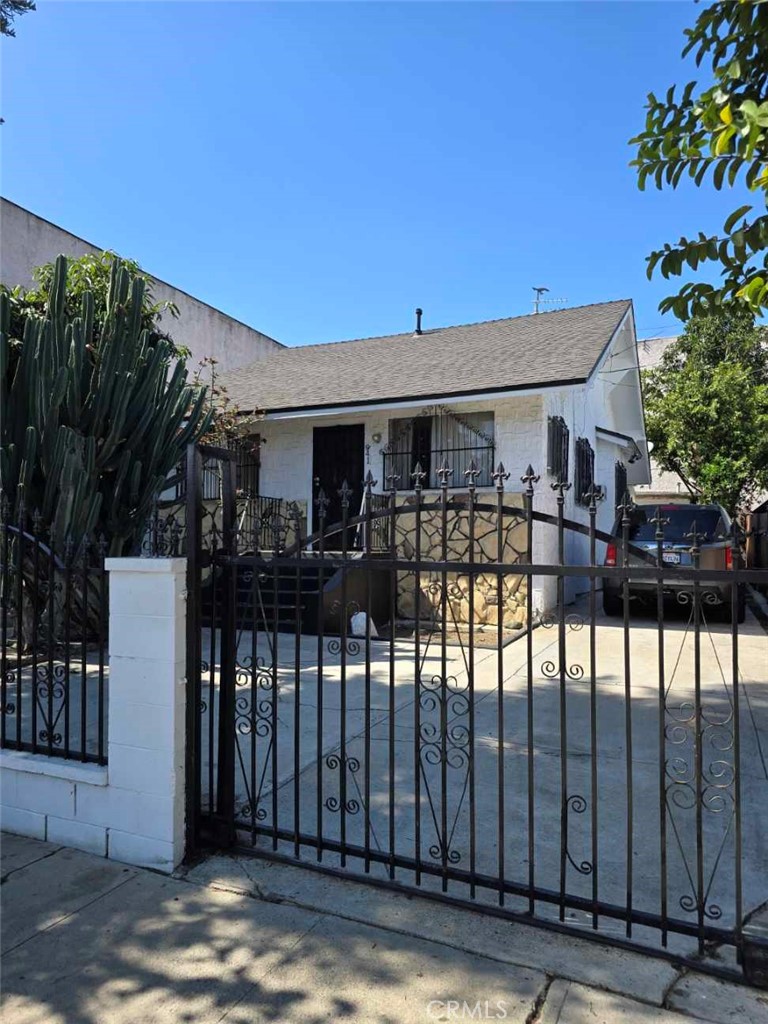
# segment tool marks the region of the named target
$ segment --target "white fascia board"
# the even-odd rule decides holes
[[[441,396],[426,396],[418,402],[413,400],[399,401],[385,401],[370,404],[327,407],[319,407],[312,409],[267,412],[264,417],[267,421],[349,415],[364,415],[369,412],[403,409],[420,409],[432,405],[440,405],[451,406],[457,404],[466,404],[539,395],[546,391],[565,391],[584,386],[582,381],[578,383],[543,385],[531,388],[478,393],[447,397]]]
[[[611,356],[614,340],[620,333],[625,324],[629,321],[632,336],[634,343],[632,347],[633,360],[631,366],[626,367],[626,373],[635,375],[637,386],[636,390],[637,404],[641,434],[634,439],[644,456],[645,470],[649,480],[651,475],[650,464],[650,457],[647,449],[645,423],[645,413],[642,392],[639,359],[637,351],[637,338],[632,304],[613,332],[612,338],[589,377],[589,383],[597,379],[607,359]],[[621,382],[613,381],[606,381],[609,387],[614,385],[627,386],[623,379]]]
[[[611,355],[614,341],[620,333],[628,320],[632,323],[632,332],[635,342],[635,367],[637,367],[639,373],[639,365],[637,353],[637,340],[634,325],[633,309],[631,305],[612,333],[611,338],[589,375],[586,383],[591,383],[602,369],[605,363]]]

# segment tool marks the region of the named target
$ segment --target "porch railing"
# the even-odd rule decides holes
[[[389,509],[389,499],[387,495],[372,493],[370,497],[371,501],[371,513],[370,524],[366,519],[366,499],[364,494],[360,508],[359,514],[364,520],[356,530],[354,547],[359,550],[379,553],[388,551],[390,547],[390,532],[391,524],[390,517],[381,514]],[[370,537],[366,536],[370,526]]]
[[[237,499],[238,547],[257,552],[268,552],[284,548],[289,532],[295,529],[295,516],[290,507],[291,503],[285,499],[262,495]]]

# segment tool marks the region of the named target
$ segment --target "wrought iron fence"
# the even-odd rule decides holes
[[[592,487],[583,521],[565,519],[566,481],[555,482],[556,513],[536,509],[538,477],[530,467],[522,476],[522,507],[504,500],[509,472],[497,467],[495,495],[478,491],[476,464],[465,472],[467,495],[450,494],[451,466],[442,464],[438,495],[429,495],[418,474],[408,501],[398,501],[397,482],[375,503],[370,476],[360,515],[342,486],[342,521],[327,523],[325,495],[318,494],[318,530],[307,542],[279,552],[240,554],[233,490],[222,508],[222,543],[213,553],[200,544],[190,550],[190,595],[201,595],[206,577],[211,591],[206,616],[194,596],[190,610],[190,842],[236,843],[263,856],[294,858],[500,914],[615,942],[657,948],[691,964],[713,944],[731,945],[749,963],[749,912],[768,898],[761,845],[767,814],[751,777],[761,757],[752,702],[764,702],[767,638],[753,620],[742,625],[746,587],[768,580],[768,571],[746,570],[740,556],[743,537],[733,529],[722,569],[705,565],[695,527],[679,564],[666,560],[665,519],[659,514],[652,551],[631,544],[628,507],[621,508],[619,537],[597,529],[602,488]],[[371,522],[388,521],[387,551],[373,550]],[[606,583],[618,588],[618,612],[600,600]],[[362,551],[349,549],[347,538],[367,522]],[[638,645],[651,652],[640,671],[634,660]],[[636,626],[633,608],[643,600],[649,610]],[[573,604],[574,583],[587,592]]]
[[[484,441],[470,446],[421,449],[417,446],[383,452],[383,483],[387,488],[395,478],[401,491],[407,491],[412,487],[413,475],[417,468],[423,475],[421,479],[425,488],[440,489],[439,473],[442,466],[447,465],[451,471],[452,487],[460,488],[466,485],[464,471],[471,461],[477,469],[476,486],[483,487],[493,486],[495,444]]]
[[[85,537],[58,542],[43,528],[39,515],[28,516],[22,506],[13,516],[4,502],[0,510],[0,747],[101,764],[106,764],[108,606],[107,577],[104,567],[106,542]]]
[[[240,549],[254,551],[271,551],[283,544],[286,538],[286,526],[291,515],[289,507],[290,503],[285,499],[261,495],[237,500],[237,529]]]

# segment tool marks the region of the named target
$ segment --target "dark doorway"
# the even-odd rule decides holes
[[[364,425],[356,424],[313,428],[313,498],[317,496],[318,490],[323,489],[329,503],[326,512],[326,527],[341,521],[342,516],[341,498],[339,492],[345,479],[351,491],[349,510],[349,518],[359,515],[363,490],[364,462]],[[341,534],[335,534],[328,539],[329,548],[341,548]],[[319,529],[317,510],[313,503],[313,531]],[[355,529],[348,530],[347,544],[352,546]]]

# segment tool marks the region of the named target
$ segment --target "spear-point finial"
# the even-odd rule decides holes
[[[375,480],[372,473],[369,468],[364,480],[364,485],[367,492],[370,493],[377,484],[377,480]]]
[[[349,507],[352,491],[348,484],[346,478],[342,481],[342,485],[338,492],[341,499],[341,505],[342,509],[348,509]]]
[[[691,530],[685,534],[685,538],[691,540],[691,544],[689,550],[692,555],[695,555],[699,553],[700,549],[699,541],[706,535],[698,530],[696,519],[694,519],[691,526]]]
[[[557,500],[558,504],[562,504],[564,501],[564,495],[566,491],[570,489],[572,485],[564,479],[562,478],[550,484],[553,491],[557,492]]]
[[[464,475],[467,480],[467,486],[473,492],[476,488],[476,481],[481,472],[473,459],[471,459],[467,469],[464,474]]]
[[[593,482],[583,496],[583,500],[587,503],[589,513],[595,513],[597,509],[597,504],[604,499],[605,495],[602,487]]]
[[[496,484],[496,489],[498,492],[502,492],[504,488],[504,483],[509,479],[511,474],[505,470],[504,463],[500,461],[492,477]]]
[[[446,455],[440,467],[436,472],[439,479],[441,488],[446,489],[449,485],[449,479],[454,474]]]
[[[425,479],[426,475],[421,466],[420,460],[419,462],[418,460],[410,477],[414,480],[414,489],[418,491],[422,489],[423,480]]]
[[[395,493],[397,490],[397,485],[400,480],[400,475],[393,472],[387,475],[386,479],[389,489],[391,493]]]
[[[534,493],[534,485],[540,481],[540,476],[536,475],[531,464],[529,464],[521,478],[521,482],[526,485],[525,495],[532,497]]]
[[[322,486],[318,491],[315,500],[315,507],[317,508],[319,517],[324,519],[328,507],[330,503]]]
[[[649,521],[656,526],[655,535],[655,539],[661,542],[664,538],[664,526],[669,524],[670,520],[662,515],[659,505],[654,509],[654,515]]]
[[[621,503],[617,506],[617,510],[621,515],[621,521],[622,525],[629,525],[630,521],[630,513],[634,510],[634,505],[628,490],[626,490]]]

